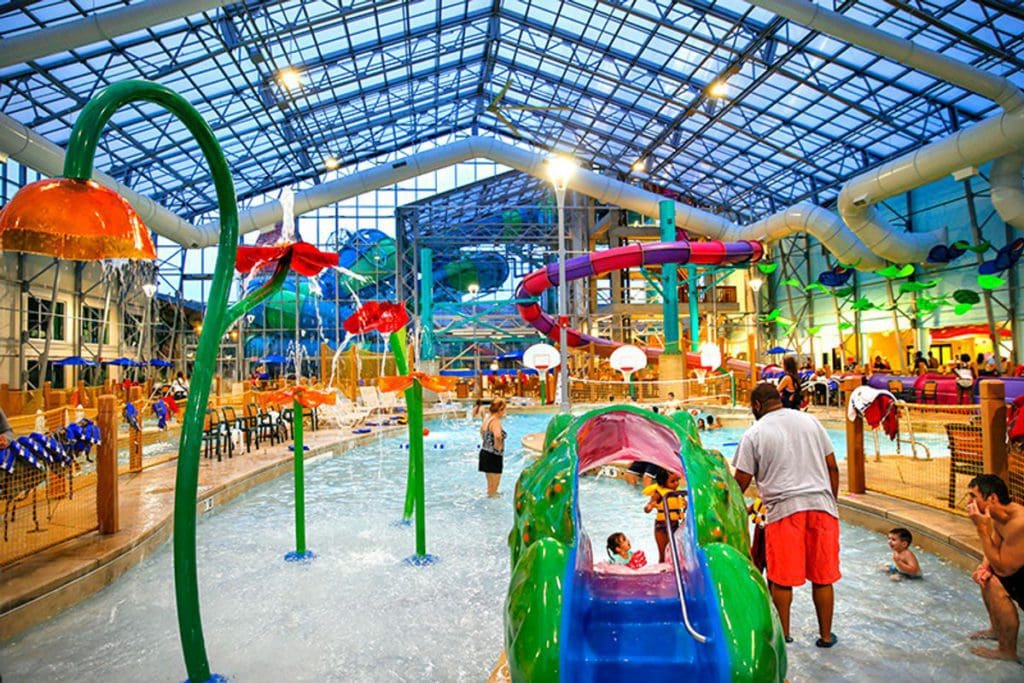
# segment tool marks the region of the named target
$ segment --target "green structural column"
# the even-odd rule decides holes
[[[306,555],[306,546],[304,512],[304,460],[303,427],[303,406],[297,401],[293,401],[293,431],[294,465],[295,525],[296,548],[295,553],[300,558]]]
[[[417,438],[413,429],[411,403],[413,399],[413,390],[410,386],[404,393],[406,399],[409,441],[409,458],[406,491],[403,514],[403,520],[407,522],[412,519],[415,499],[416,459],[413,454],[414,444]],[[407,375],[410,371],[409,365],[406,353],[406,332],[404,328],[390,334],[389,339],[389,346],[395,359],[396,368],[399,375]],[[419,433],[419,443],[422,448],[422,428]]]
[[[420,326],[421,330],[420,357],[421,361],[432,361],[436,358],[433,319],[433,275],[432,252],[429,248],[422,248],[420,252],[420,271],[421,275],[420,288]]]
[[[665,349],[664,353],[670,355],[679,354],[679,322],[677,266],[673,264],[663,264],[662,269],[661,280],[663,295],[663,328]],[[674,200],[664,200],[659,203],[660,227],[660,238],[662,242],[671,242],[676,240],[675,215]]]
[[[547,370],[538,370],[539,379],[540,385],[540,397],[541,405],[547,405],[547,399],[546,382]]]
[[[689,319],[691,347],[691,351],[696,352],[699,350],[699,314],[698,304],[699,294],[697,267],[691,264],[687,266],[689,290],[688,305],[689,303]]]

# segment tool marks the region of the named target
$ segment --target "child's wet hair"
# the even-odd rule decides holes
[[[910,545],[913,539],[912,533],[908,529],[901,527],[890,529],[889,534],[895,536],[900,540]]]
[[[627,538],[623,532],[615,532],[608,537],[607,542],[607,550],[609,555],[616,554],[618,548]]]
[[[668,478],[675,473],[669,471],[663,468],[659,468],[655,478],[658,485],[662,487],[666,487],[668,482]]]

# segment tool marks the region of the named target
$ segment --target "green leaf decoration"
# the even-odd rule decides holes
[[[958,249],[968,249],[970,245],[966,240],[957,240],[952,243],[951,247]]]
[[[817,282],[814,282],[804,287],[804,291],[815,291],[826,294],[830,293],[828,289],[823,285]]]
[[[875,304],[870,301],[865,297],[861,297],[852,304],[853,310],[860,311],[866,311],[871,310],[875,308]]]
[[[1007,282],[1002,278],[995,275],[979,275],[976,280],[981,288],[988,290],[996,289],[1004,285]]]
[[[939,304],[929,299],[923,298],[917,300],[916,305],[918,314],[925,314],[935,310]]]
[[[920,318],[925,316],[929,314],[931,310],[917,310],[914,315]]]
[[[954,314],[958,316],[965,314],[973,308],[973,304],[965,303],[958,303],[954,308]]]
[[[775,272],[778,267],[778,263],[759,263],[757,267],[764,274],[770,274]]]
[[[785,332],[794,324],[790,321],[784,321],[780,320],[775,323],[780,327],[783,332]]]
[[[780,317],[781,313],[781,308],[776,308],[763,317],[765,322],[772,322],[776,320]]]
[[[793,286],[800,286],[801,282],[795,278],[789,278],[779,282],[780,285]]]
[[[966,248],[971,251],[977,254],[981,254],[989,250],[992,246],[989,241],[982,241],[981,243],[974,245],[967,245]]]
[[[953,300],[959,304],[964,304],[973,305],[980,302],[981,298],[977,293],[971,290],[961,289],[956,291],[952,294]]]
[[[902,283],[899,288],[899,294],[910,293],[916,293],[935,287],[939,282],[938,278],[925,282],[912,282],[910,281]]]
[[[852,286],[846,286],[833,292],[833,295],[839,298],[847,297],[853,293],[854,289]]]
[[[891,265],[879,271],[878,274],[888,279],[901,278],[907,277],[914,273],[914,268],[913,264],[908,264],[903,266]]]
[[[814,327],[810,327],[806,328],[806,332],[810,335],[816,335],[822,330],[821,326],[812,326]]]
[[[848,329],[853,327],[853,324],[849,322],[843,321],[842,321],[837,326],[839,330],[843,330]]]

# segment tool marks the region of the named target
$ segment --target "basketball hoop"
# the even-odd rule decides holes
[[[695,376],[699,385],[705,385],[707,372],[707,368],[699,367],[694,369]]]

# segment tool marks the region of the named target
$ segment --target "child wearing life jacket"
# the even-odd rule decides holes
[[[642,550],[633,551],[631,545],[629,538],[622,532],[617,532],[610,535],[607,540],[607,552],[610,564],[624,565],[634,569],[638,569],[646,565],[646,559]]]
[[[643,494],[650,496],[648,503],[643,507],[645,512],[657,511],[654,527],[654,534],[659,553],[659,563],[665,561],[665,550],[669,540],[669,533],[675,532],[679,524],[684,519],[687,504],[685,498],[680,496],[672,496],[668,498],[669,520],[665,520],[665,511],[662,501],[666,495],[677,490],[681,482],[681,475],[666,470],[662,470],[657,473],[656,483],[643,489]]]

